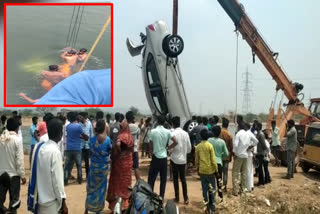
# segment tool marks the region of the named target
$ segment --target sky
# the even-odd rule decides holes
[[[180,66],[191,111],[197,114],[218,114],[227,112],[235,109],[236,93],[235,79],[236,57],[236,45],[237,37],[234,31],[234,24],[216,0],[183,1],[179,0],[179,13],[178,34],[184,39],[184,50],[179,57]],[[284,0],[280,1],[276,0],[260,1],[240,0],[252,21],[271,48],[274,52],[279,52],[279,60],[290,80],[301,82],[304,86],[305,102],[307,106],[309,97],[320,97],[320,59],[320,29],[316,21],[320,20],[320,15],[317,10],[320,6],[320,0]],[[136,44],[140,43],[139,32],[146,32],[144,27],[160,19],[165,21],[172,30],[172,0],[114,0],[114,29],[114,108],[127,108],[131,106],[135,106],[143,110],[147,110],[148,106],[143,86],[141,70],[141,56],[133,58],[128,53],[125,42],[128,36]],[[247,68],[251,75],[252,86],[251,109],[253,113],[267,112],[271,103],[274,98],[276,85],[267,71],[256,57],[256,63],[252,65],[252,57],[250,48],[239,34],[238,96],[238,112],[242,111],[243,91],[243,74]],[[1,84],[3,83],[3,67],[0,68]],[[0,58],[3,59],[3,46],[1,46]],[[3,105],[3,94],[1,94],[1,105]],[[102,1],[84,1],[80,2],[104,2]],[[1,31],[1,44],[3,39]]]

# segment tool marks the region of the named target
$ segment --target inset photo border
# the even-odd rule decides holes
[[[4,107],[113,107],[113,38],[114,34],[113,27],[113,3],[4,3],[4,15],[3,19],[4,23],[4,89]],[[70,26],[69,29],[61,29],[57,23],[56,29],[53,23],[49,32],[55,33],[52,27],[58,31],[66,31],[67,39],[57,32],[60,37],[54,38],[54,42],[60,40],[58,45],[53,45],[46,47],[42,44],[36,45],[34,52],[38,51],[43,48],[50,51],[51,56],[50,60],[45,59],[47,55],[42,53],[42,56],[34,56],[33,49],[20,47],[21,49],[14,48],[18,52],[27,52],[23,61],[18,63],[14,61],[14,50],[9,50],[13,45],[8,45],[8,40],[11,39],[10,44],[15,43],[12,38],[12,34],[20,45],[26,40],[32,36],[30,32],[21,35],[13,33],[10,24],[12,17],[8,20],[8,15],[10,12],[7,7],[18,6],[69,6],[74,8],[69,14],[65,15],[64,24]],[[88,22],[88,20],[96,20],[89,14],[79,21],[79,17],[83,15],[84,8],[88,6],[106,6],[110,7],[110,16],[105,20],[101,20],[97,23]],[[99,47],[99,41],[103,35],[110,32],[110,46],[106,53],[111,57],[106,69],[103,60],[94,54],[95,47]],[[88,32],[94,31],[94,35],[86,43],[86,47],[79,46],[81,41],[76,44],[79,32],[86,30],[88,31],[79,36],[84,41]],[[30,72],[20,76],[15,67]],[[23,91],[24,89],[35,92],[34,98]],[[12,96],[16,96],[23,100],[20,103],[17,97],[8,101],[8,93]],[[65,62],[63,63],[52,60],[52,54],[56,54],[55,58]],[[37,44],[36,36],[43,37],[40,32],[35,32],[34,39]],[[16,18],[21,19],[21,13],[18,13]],[[14,75],[17,75],[18,81],[14,81]],[[38,16],[40,20],[45,13],[45,12]],[[103,51],[99,50],[99,54],[103,55]],[[27,87],[22,86],[28,81]],[[8,32],[8,28],[10,28],[10,38]],[[53,40],[51,35],[48,40]],[[16,67],[8,66],[14,64]],[[16,103],[11,100],[18,100]],[[28,26],[24,26],[27,31]],[[33,26],[37,23],[31,23]],[[87,26],[81,26],[82,23]],[[40,89],[44,91],[39,93]],[[109,90],[104,93],[103,90]],[[91,96],[86,98],[87,94]]]

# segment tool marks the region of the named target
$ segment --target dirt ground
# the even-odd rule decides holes
[[[248,193],[237,197],[231,196],[231,167],[229,170],[228,193],[225,194],[225,199],[223,203],[217,203],[217,213],[289,213],[305,214],[320,213],[320,172],[312,171],[306,174],[302,172],[300,167],[293,180],[284,180],[280,178],[285,175],[286,168],[280,167],[272,167],[270,163],[270,171],[272,178],[272,182],[263,188],[256,187],[252,193]],[[181,213],[204,213],[203,207],[201,187],[199,178],[195,173],[189,172],[187,177],[188,193],[190,202],[189,205],[183,205],[181,184],[180,187],[180,201],[179,205]],[[65,187],[67,198],[67,205],[71,214],[79,214],[84,213],[84,209],[86,194],[86,181],[79,185],[75,180],[71,180],[69,185]],[[27,185],[22,185],[20,194],[22,202],[21,206],[18,211],[19,214],[23,214],[28,213],[26,204],[27,194]],[[142,178],[147,181],[147,175],[150,159],[141,159],[140,163]],[[165,196],[165,200],[174,199],[174,190],[172,181],[168,179]],[[29,169],[28,156],[25,156],[25,164],[28,178],[30,173]],[[156,180],[155,191],[159,192],[159,180]],[[108,204],[106,203],[104,213],[110,213],[107,208]],[[76,171],[74,166],[73,175],[76,176]],[[133,175],[132,183],[134,184],[135,180]],[[85,178],[85,173],[83,168],[83,174]],[[257,183],[257,177],[254,182]]]

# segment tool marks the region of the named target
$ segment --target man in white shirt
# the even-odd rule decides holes
[[[254,146],[254,147],[248,150],[247,168],[247,173],[248,171],[247,178],[246,187],[249,192],[253,190],[254,186],[254,173],[253,158],[256,153],[255,151],[256,151],[257,142],[252,140],[251,145]],[[251,136],[252,139],[256,138],[255,136],[250,129],[250,124],[246,123],[246,129],[245,129],[249,136],[250,134]]]
[[[280,160],[280,144],[281,146],[280,139],[280,134],[279,127],[276,126],[276,121],[273,120],[271,123],[272,128],[271,131],[272,142],[271,149],[273,155],[275,159],[275,166],[280,166],[281,161]]]
[[[247,178],[248,170],[247,162],[248,156],[248,149],[254,148],[253,147],[253,143],[257,144],[258,140],[254,137],[255,136],[248,133],[250,132],[245,131],[245,126],[244,122],[240,122],[238,126],[239,126],[239,130],[236,135],[235,138],[233,145],[234,160],[233,164],[232,175],[233,191],[233,195],[237,196],[240,192],[239,188],[241,185],[241,192],[246,191]]]
[[[47,125],[49,140],[43,144],[39,150],[37,160],[36,185],[38,193],[39,214],[57,214],[61,210],[63,214],[67,214],[68,210],[65,202],[66,196],[64,189],[64,179],[63,170],[62,159],[60,151],[58,147],[58,143],[61,139],[63,133],[62,129],[63,125],[61,120],[55,118],[48,121]]]
[[[9,118],[7,122],[7,129],[2,134],[0,138],[0,213],[6,213],[6,211],[10,211],[10,213],[15,214],[20,205],[20,178],[23,184],[27,183],[26,182],[24,164],[24,159],[22,139],[18,136],[19,122],[16,118]],[[4,207],[4,204],[8,190],[10,195],[9,210]]]
[[[190,139],[188,133],[181,128],[180,127],[180,117],[173,117],[172,120],[174,131],[172,132],[172,136],[175,137],[176,141],[177,141],[177,145],[172,149],[170,157],[173,174],[173,179],[175,194],[175,201],[179,203],[179,184],[178,179],[179,175],[182,185],[184,199],[184,203],[187,204],[189,203],[188,195],[187,190],[187,185],[185,177],[185,172],[187,160],[187,154],[191,152],[191,144]],[[172,143],[174,142],[170,141],[169,145],[174,144]]]

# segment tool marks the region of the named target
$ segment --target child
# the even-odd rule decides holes
[[[197,171],[200,176],[202,188],[202,191],[205,203],[210,205],[209,206],[211,211],[215,212],[215,192],[210,190],[211,186],[214,190],[216,189],[215,182],[215,174],[219,175],[218,174],[218,170],[216,158],[214,149],[211,143],[208,142],[208,129],[204,129],[200,131],[201,141],[196,147],[195,152],[195,161],[197,169]],[[209,196],[209,201],[208,198],[208,194]]]

